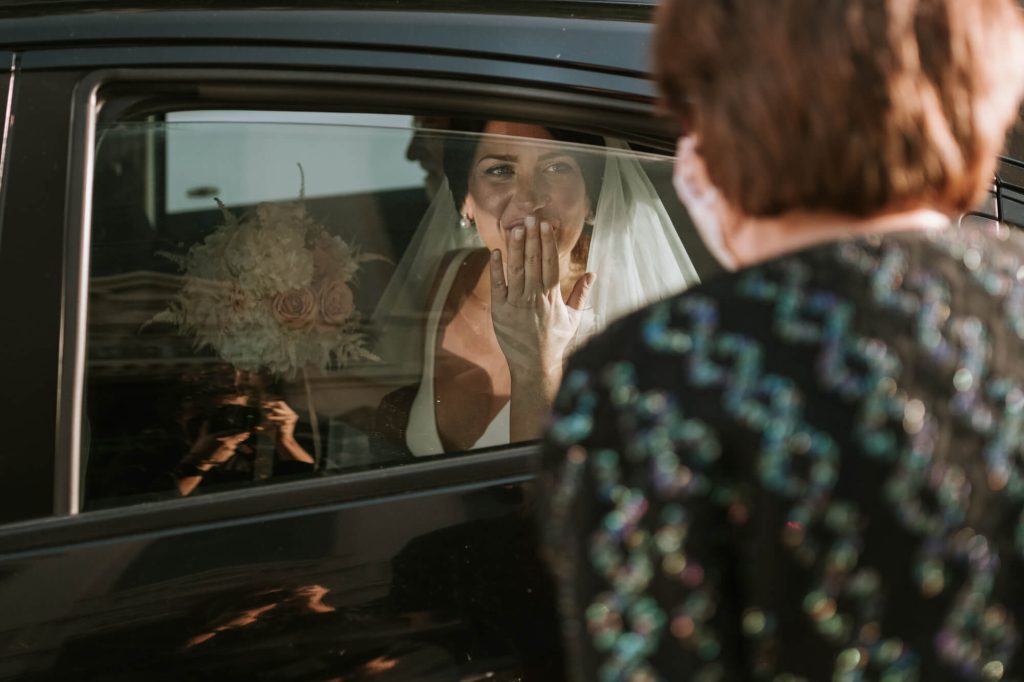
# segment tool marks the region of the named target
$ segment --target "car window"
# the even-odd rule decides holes
[[[412,116],[317,112],[233,111],[206,110],[168,113],[165,118],[166,172],[164,177],[167,214],[207,209],[214,195],[239,206],[268,201],[283,201],[295,198],[296,165],[284,163],[267,163],[248,165],[246,161],[259,159],[294,158],[306,172],[305,196],[309,198],[366,193],[381,193],[415,186],[421,183],[423,171],[416,163],[402,163],[414,121]],[[384,128],[402,131],[398,133],[333,135],[323,133],[322,126],[360,127],[368,131]],[[225,135],[197,135],[195,131],[204,126],[214,130],[243,123],[247,126]],[[336,155],[341,149],[349,157],[362,159],[358,164],[339,163]],[[283,131],[281,124],[288,124],[288,134],[270,134],[267,130]]]
[[[550,399],[543,382],[588,337],[625,313],[696,282],[699,274],[683,243],[693,239],[664,198],[671,159],[632,151],[624,141],[527,124],[474,121],[432,116],[195,111],[106,126],[97,131],[93,178],[86,381],[82,462],[84,508],[211,493],[266,483],[415,463],[434,456],[463,456],[533,438]],[[534,257],[512,243],[531,217],[550,225],[551,261],[533,271],[524,262]],[[490,274],[496,249],[507,285],[497,306]],[[544,282],[525,282],[534,271]]]

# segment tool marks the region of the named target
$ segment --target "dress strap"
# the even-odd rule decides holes
[[[441,454],[444,450],[436,424],[434,383],[436,342],[440,322],[448,296],[461,265],[474,249],[466,248],[458,251],[452,256],[443,274],[429,308],[427,315],[423,351],[422,373],[418,390],[411,407],[406,431],[406,446],[414,456]]]
[[[438,328],[444,311],[445,304],[460,266],[473,249],[461,249],[453,255],[444,273],[430,306],[427,318],[427,325],[424,350],[422,381],[426,381],[429,376],[428,390],[433,403],[433,383],[435,354]]]

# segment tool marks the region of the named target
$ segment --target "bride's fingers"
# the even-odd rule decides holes
[[[540,229],[542,276],[542,287],[544,291],[550,291],[558,286],[560,278],[557,248],[552,227],[547,221],[540,223]]]
[[[490,270],[491,292],[492,305],[506,300],[508,293],[508,289],[506,284],[501,252],[498,248],[490,253]]]
[[[543,292],[542,249],[540,236],[536,218],[531,216],[526,219],[525,262],[525,272],[524,293],[529,296],[534,296]]]
[[[507,248],[508,256],[506,287],[507,285],[507,299],[510,303],[519,301],[524,296],[525,274],[524,262],[525,256],[525,230],[522,226],[513,229]]]
[[[567,306],[576,310],[582,310],[586,307],[588,298],[594,281],[596,277],[595,273],[591,272],[587,272],[578,279],[573,288],[566,302]]]

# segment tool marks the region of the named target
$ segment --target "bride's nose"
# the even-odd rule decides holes
[[[536,179],[524,175],[519,178],[516,187],[516,192],[514,198],[515,203],[523,210],[527,213],[534,213],[546,205],[549,200],[548,194]]]

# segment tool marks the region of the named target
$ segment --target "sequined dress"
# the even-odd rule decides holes
[[[546,549],[561,587],[560,605],[574,680],[674,680],[867,681],[1024,680],[1021,640],[1024,610],[1024,234],[953,228],[828,244],[721,277],[623,320],[577,354],[568,367],[545,450],[543,521]]]

